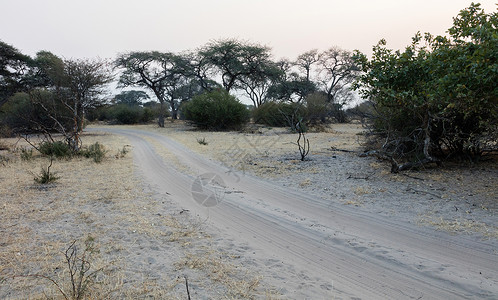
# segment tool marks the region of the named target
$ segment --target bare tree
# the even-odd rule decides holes
[[[312,79],[310,78],[313,66],[319,62],[321,58],[321,55],[316,48],[311,50],[306,52],[298,56],[295,62],[294,61],[294,65],[298,67],[299,70],[305,73],[305,77],[308,82]]]
[[[78,151],[81,143],[79,136],[83,128],[85,113],[87,110],[101,104],[103,100],[102,96],[106,91],[105,87],[113,79],[108,62],[102,59],[66,60],[62,60],[56,56],[48,52],[40,52],[37,57],[39,78],[43,82],[44,88],[33,89],[30,93],[31,100],[45,111],[47,117],[53,121],[53,127],[49,128],[41,124],[40,130],[48,134],[53,130],[63,134],[73,151]],[[67,118],[72,118],[69,123]]]
[[[354,60],[351,52],[336,47],[332,47],[321,54],[318,63],[318,80],[327,96],[329,102],[335,103],[339,103],[338,95],[349,95],[345,92],[359,74],[359,69]]]
[[[64,97],[60,98],[66,108],[72,112],[74,122],[73,133],[73,149],[77,150],[79,143],[79,134],[83,129],[84,116],[87,110],[96,106],[103,101],[101,97],[105,92],[105,86],[112,81],[113,77],[110,71],[110,65],[108,61],[99,59],[90,60],[87,59],[83,60],[64,60],[66,81],[69,97]]]

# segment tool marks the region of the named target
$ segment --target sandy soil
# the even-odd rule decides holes
[[[240,256],[227,247],[222,247],[205,229],[202,220],[192,217],[181,207],[166,195],[152,190],[147,183],[134,175],[137,169],[133,162],[133,150],[128,140],[120,136],[100,133],[83,135],[83,142],[87,145],[97,142],[104,144],[108,152],[104,161],[98,165],[89,159],[79,158],[56,160],[51,169],[60,179],[54,183],[46,185],[36,184],[33,179],[41,173],[40,168],[48,166],[49,160],[36,154],[28,161],[20,160],[21,150],[29,145],[15,139],[1,140],[10,150],[0,151],[0,290],[0,299],[65,299],[56,283],[71,300],[71,281],[64,254],[72,242],[76,241],[79,260],[87,243],[90,239],[95,250],[87,259],[91,264],[90,272],[97,271],[94,283],[90,284],[84,299],[187,299],[186,277],[189,281],[190,293],[193,299],[212,298],[252,298],[256,295],[266,295],[270,298],[276,293],[270,286],[260,283],[261,275],[241,266]]]
[[[185,277],[194,299],[245,298],[321,299],[484,298],[494,299],[498,296],[497,259],[498,230],[497,211],[496,164],[488,163],[464,169],[454,166],[395,174],[390,174],[382,162],[336,149],[360,151],[361,127],[353,125],[334,126],[324,133],[309,133],[311,151],[306,161],[300,161],[295,136],[283,129],[254,128],[244,133],[228,132],[216,133],[195,131],[179,121],[162,130],[153,126],[90,128],[86,141],[102,141],[110,150],[103,164],[96,164],[80,159],[56,162],[54,168],[62,177],[57,183],[43,187],[34,184],[32,178],[46,162],[42,157],[26,163],[17,159],[19,153],[4,152],[0,154],[11,159],[1,165],[0,203],[4,208],[0,213],[0,298],[44,298],[44,294],[62,296],[47,279],[25,275],[43,275],[61,283],[68,290],[68,275],[65,269],[63,253],[73,239],[82,244],[90,236],[96,242],[95,269],[102,268],[98,284],[93,285],[90,292],[102,298],[186,298]],[[206,173],[217,175],[220,180],[211,183],[216,206],[207,208],[196,202],[194,189]],[[126,144],[131,152],[123,157],[119,152]],[[199,144],[203,138],[208,145]]]
[[[148,125],[146,130],[164,134],[199,154],[221,162],[242,178],[246,173],[267,179],[282,186],[297,189],[328,200],[357,207],[362,210],[413,222],[421,226],[427,226],[455,234],[469,234],[481,239],[498,238],[498,222],[496,213],[498,208],[498,166],[496,160],[475,165],[466,164],[460,165],[449,163],[443,168],[436,168],[429,166],[425,169],[405,172],[398,174],[390,174],[388,164],[371,157],[364,158],[357,156],[362,150],[362,127],[358,124],[333,124],[324,132],[312,132],[306,135],[310,139],[311,150],[306,161],[301,162],[297,144],[297,135],[280,128],[254,128],[245,133],[229,132],[200,132],[177,121],[176,125],[170,123],[167,131]],[[200,144],[198,140],[206,140],[207,145]],[[357,153],[350,153],[339,150],[357,151]],[[176,161],[176,166],[181,168]]]

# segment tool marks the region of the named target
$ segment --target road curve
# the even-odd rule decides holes
[[[282,263],[301,275],[292,280],[285,274],[274,280],[274,284],[286,283],[287,297],[301,299],[330,299],[334,298],[379,299],[498,299],[498,256],[492,243],[477,241],[464,236],[454,236],[368,213],[362,213],[347,207],[278,186],[264,180],[247,175],[235,174],[220,164],[194,153],[178,143],[163,135],[136,129],[92,128],[86,131],[104,131],[125,136],[132,142],[135,163],[143,177],[159,192],[166,193],[183,207],[202,217],[209,218],[209,222],[222,234],[241,244],[247,244],[257,259]],[[224,183],[223,193],[219,204],[208,209],[193,200],[192,186],[197,177],[191,173],[199,175],[209,173],[220,175]],[[189,174],[180,173],[161,157],[150,143],[151,139],[175,155],[178,160],[190,168]],[[318,284],[305,285],[305,281]]]

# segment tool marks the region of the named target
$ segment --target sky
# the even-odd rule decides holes
[[[386,38],[389,48],[402,49],[411,42],[411,37],[418,31],[441,35],[452,25],[452,19],[460,10],[469,6],[472,1],[454,0],[255,0],[53,0],[0,0],[0,40],[15,47],[25,54],[33,56],[40,50],[46,50],[65,58],[115,58],[119,53],[150,50],[180,52],[186,50],[193,50],[213,40],[224,38],[235,38],[268,46],[272,49],[275,59],[286,58],[293,60],[300,54],[313,49],[325,50],[333,46],[349,50],[359,50],[369,55],[373,46],[382,38]],[[496,0],[484,0],[479,2],[488,14],[497,10]]]

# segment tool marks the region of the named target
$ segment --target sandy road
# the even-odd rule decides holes
[[[408,223],[390,220],[374,214],[360,213],[351,207],[332,203],[246,175],[232,173],[226,168],[194,153],[165,136],[141,130],[105,128],[106,131],[127,136],[133,145],[135,162],[141,174],[159,193],[166,193],[183,207],[202,218],[207,218],[213,229],[238,243],[247,245],[247,253],[273,270],[269,283],[281,288],[285,297],[300,299],[351,299],[498,299],[498,255],[492,244],[463,236],[453,236],[423,228]],[[213,173],[220,176],[225,184],[216,198],[222,201],[209,209],[193,201],[192,188],[196,176],[180,173],[154,151],[154,147],[149,142],[150,138],[176,155],[177,159],[195,174]]]

